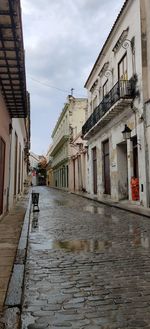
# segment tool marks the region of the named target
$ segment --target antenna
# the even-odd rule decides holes
[[[74,88],[71,88],[71,96],[73,96],[73,94]]]

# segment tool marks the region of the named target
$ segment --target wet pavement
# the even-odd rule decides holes
[[[8,287],[9,282],[11,277],[18,244],[23,223],[27,205],[28,203],[28,195],[24,195],[24,197],[21,197],[14,206],[9,213],[0,220],[0,329],[1,327],[1,316],[3,312],[4,304]]]
[[[75,329],[87,328],[94,329],[98,328],[105,329],[121,329],[150,328],[150,219],[111,207],[64,192],[44,187],[39,187],[35,189],[40,193],[40,212],[32,212],[29,237],[28,254],[26,266],[26,271],[22,312],[22,329],[71,328]]]

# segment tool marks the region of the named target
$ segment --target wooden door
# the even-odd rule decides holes
[[[104,142],[103,145],[104,162],[104,193],[106,194],[110,194],[110,168],[109,151],[109,140],[108,140]]]
[[[132,138],[133,146],[133,175],[135,178],[139,178],[139,174],[138,161],[138,153],[137,140],[137,136],[136,136]]]
[[[93,150],[93,190],[94,194],[97,194],[97,156],[96,147],[94,147]]]
[[[4,184],[4,180],[5,164],[5,143],[1,137],[0,140],[0,216],[3,212],[3,196]]]

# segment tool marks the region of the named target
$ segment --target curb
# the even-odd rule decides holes
[[[25,265],[27,252],[28,238],[29,226],[30,222],[31,202],[31,193],[29,192],[30,193],[29,198],[27,209],[25,215],[23,224],[19,241],[15,260],[8,288],[4,306],[4,312],[2,318],[2,324],[4,325],[4,329],[20,329],[20,324],[21,308],[22,298],[24,279]]]
[[[143,208],[145,207],[137,208],[132,208],[132,205],[124,205],[118,202],[114,203],[113,201],[104,200],[100,200],[95,197],[89,196],[91,195],[82,194],[79,192],[67,191],[67,190],[56,187],[47,186],[49,187],[49,188],[58,190],[69,193],[70,194],[76,195],[90,200],[95,201],[101,204],[108,205],[106,206],[112,207],[133,213],[137,215],[142,216],[148,218],[150,218],[150,208]]]
[[[93,197],[93,198],[87,195],[83,195],[79,193],[75,192],[70,192],[70,193],[87,199],[98,202],[98,203],[106,205],[110,207],[112,207],[133,213],[138,215],[141,216],[148,218],[150,218],[150,209],[147,209],[149,210],[142,208],[144,209],[139,208],[141,209],[135,208],[137,209],[130,208],[133,206],[127,205],[122,205],[118,203],[114,203],[110,201],[103,200],[99,200]]]

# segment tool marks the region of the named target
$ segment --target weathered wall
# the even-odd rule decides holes
[[[3,98],[0,93],[0,137],[4,140],[5,144],[5,167],[4,180],[3,199],[3,213],[5,213],[7,209],[7,202],[9,183],[9,159],[10,145],[10,141],[9,128],[10,118],[4,102]]]
[[[14,200],[14,187],[15,181],[14,183],[15,175],[15,131],[18,137],[18,141],[17,160],[17,177],[16,175],[17,181],[16,179],[17,192],[16,196],[17,198],[18,192],[18,181],[19,175],[18,177],[19,163],[19,143],[21,146],[21,158],[20,185],[20,193],[23,192],[23,188],[24,188],[23,184],[25,180],[26,178],[27,180],[27,169],[26,164],[24,161],[24,148],[25,144],[26,134],[24,123],[24,119],[20,119],[16,118],[17,119],[12,119],[12,128],[13,126],[12,133],[11,152],[11,169],[10,184],[9,203],[9,207],[11,208],[13,204]]]

